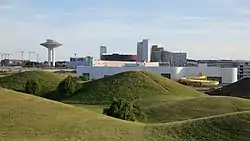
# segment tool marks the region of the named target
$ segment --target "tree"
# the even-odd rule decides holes
[[[67,95],[71,95],[77,92],[79,88],[79,84],[77,83],[77,79],[73,77],[70,75],[60,83],[58,87],[59,92],[65,94],[67,97]]]
[[[125,120],[131,121],[142,120],[146,120],[146,116],[141,109],[140,106],[128,101],[121,99],[122,100],[113,99],[115,100],[111,103],[110,107],[103,109],[103,114],[113,117]]]
[[[26,83],[25,90],[26,93],[30,94],[39,95],[41,91],[41,87],[39,82],[32,79],[30,81],[29,79]]]

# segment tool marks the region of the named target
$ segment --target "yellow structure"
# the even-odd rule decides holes
[[[201,73],[200,72],[199,76],[197,76],[183,77],[178,81],[181,83],[187,85],[202,86],[208,87],[215,86],[219,85],[219,81],[209,80],[207,80],[207,76],[206,76]]]

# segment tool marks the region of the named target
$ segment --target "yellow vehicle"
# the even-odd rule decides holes
[[[199,74],[200,76],[183,77],[179,80],[179,83],[186,85],[200,86],[205,87],[211,87],[219,85],[219,81],[209,80],[207,80],[207,76],[203,75],[201,73]]]

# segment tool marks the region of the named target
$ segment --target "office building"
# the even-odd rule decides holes
[[[137,61],[140,62],[150,62],[151,58],[151,47],[152,47],[149,41],[149,39],[143,39],[143,40],[142,42],[138,42],[137,45]]]
[[[152,46],[151,57],[151,62],[162,62],[162,58],[161,55],[162,57],[161,53],[164,51],[163,47],[158,47],[158,45],[154,45]]]
[[[171,53],[171,60],[170,61],[171,65],[176,66],[185,66],[187,62],[187,53],[178,52],[176,53]]]

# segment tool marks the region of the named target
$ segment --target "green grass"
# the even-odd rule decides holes
[[[191,98],[183,99],[174,99],[167,101],[147,101],[145,102],[144,100],[138,101],[143,108],[143,109],[147,116],[147,122],[152,123],[164,123],[171,122],[180,121],[198,118],[217,115],[222,114],[234,112],[246,111],[250,111],[250,100],[228,97],[214,97],[210,96],[212,97]]]
[[[59,140],[57,141],[66,140],[88,140],[95,141],[106,140],[110,141],[115,140],[141,140],[143,137],[143,133],[144,124],[123,121],[105,116],[101,114],[97,114],[87,110],[64,104],[29,95],[0,88],[0,140]]]
[[[202,93],[194,89],[176,82],[169,79],[167,79],[159,75],[154,74],[146,71],[142,71],[142,73],[149,77],[161,86],[166,90],[168,91],[168,95],[184,97],[198,97],[203,96],[205,95],[201,94]]]
[[[68,101],[74,101],[78,103],[93,104],[106,104],[113,100],[113,98],[122,98],[128,100],[133,100],[158,96],[163,95],[167,96],[186,97],[202,97],[206,95],[193,89],[180,84],[173,81],[157,75],[146,72],[138,71],[128,71],[101,79],[88,82],[82,84],[82,89],[76,94],[65,100]]]
[[[186,121],[163,124],[159,124],[151,125],[146,126],[146,136],[148,140],[155,141],[159,140],[180,141],[250,141],[250,112],[239,112],[237,113],[233,113],[215,116]]]
[[[53,91],[56,90],[56,89],[58,85],[65,77],[65,76],[57,74],[51,72],[41,71],[25,71],[27,72],[23,72],[17,73],[3,77],[0,77],[0,87],[11,89],[17,91],[22,91],[22,93],[25,89],[25,87],[27,80],[33,79],[40,82],[41,86],[41,96],[48,93]]]
[[[129,122],[116,119],[92,112],[91,111],[57,102],[52,101],[30,95],[29,95],[0,88],[0,140],[53,140],[57,141],[66,140],[84,140],[99,141],[103,140],[112,141],[129,141],[127,140],[145,141],[149,140],[154,141],[164,140],[168,141],[210,141],[214,140],[219,141],[246,141],[250,140],[250,112],[240,112],[201,118],[179,122],[174,122],[154,124],[148,124]]]

